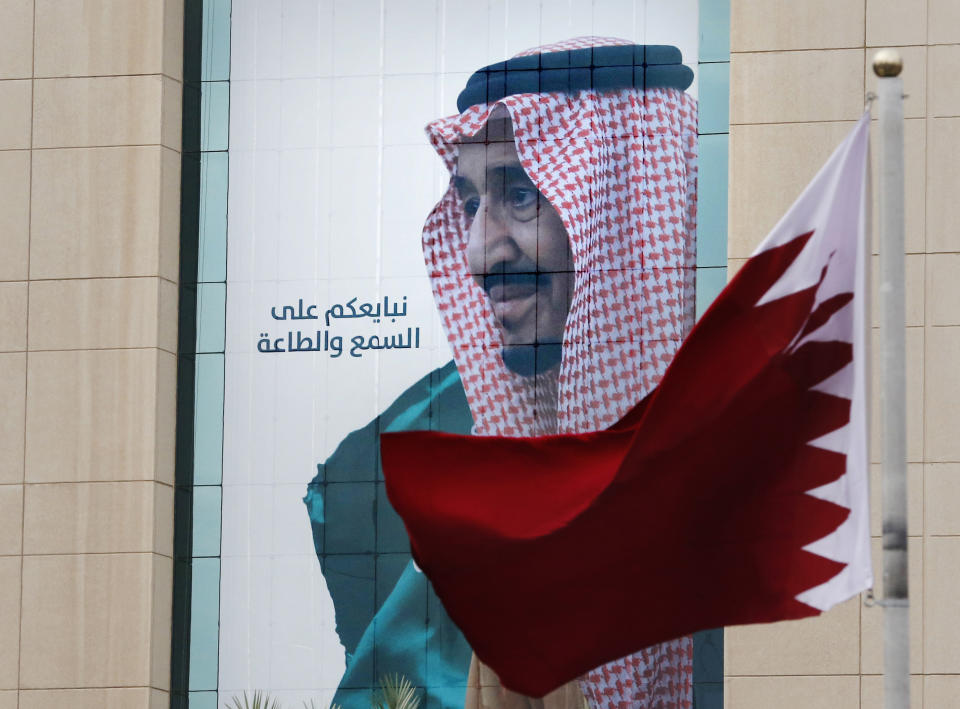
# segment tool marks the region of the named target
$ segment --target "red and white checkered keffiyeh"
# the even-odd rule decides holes
[[[678,89],[657,88],[642,90],[627,88],[609,92],[531,93],[508,96],[496,102],[472,106],[463,113],[429,123],[426,134],[452,174],[455,170],[460,139],[477,134],[497,107],[502,106],[512,119],[516,148],[524,170],[560,216],[569,236],[576,272],[572,302],[564,331],[555,416],[538,413],[538,378],[517,375],[506,368],[500,356],[501,335],[486,294],[469,273],[466,258],[467,235],[462,203],[452,183],[427,219],[423,234],[424,255],[436,300],[473,415],[476,435],[528,436],[555,433],[578,433],[607,428],[656,385],[694,320],[697,120],[696,101]],[[595,669],[581,679],[581,687],[596,707],[686,708],[692,705],[692,639],[681,637]],[[619,39],[584,37],[530,50],[523,55],[629,43]]]

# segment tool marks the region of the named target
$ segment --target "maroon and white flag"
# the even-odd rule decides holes
[[[383,434],[381,448],[388,495],[407,525],[414,556],[480,659],[496,671],[505,687],[537,697],[600,665],[652,645],[705,628],[815,616],[872,585],[867,500],[867,309],[866,164],[869,117],[865,116],[696,325],[657,386],[616,424],[604,431],[532,438],[464,436],[424,432]]]

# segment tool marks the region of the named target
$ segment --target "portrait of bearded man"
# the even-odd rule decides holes
[[[426,429],[477,435],[532,436],[593,431],[609,427],[656,385],[694,320],[697,117],[696,101],[684,92],[693,80],[677,49],[610,38],[582,37],[530,50],[474,73],[458,100],[459,114],[429,123],[426,135],[451,174],[448,189],[426,220],[421,241],[434,298],[454,356],[453,361],[422,378],[372,423],[348,436],[318,471],[305,496],[318,555],[336,611],[337,631],[347,653],[347,667],[334,701],[347,709],[369,706],[370,689],[383,674],[402,673],[425,692],[425,707],[564,707],[681,707],[692,707],[692,640],[688,637],[663,643],[602,666],[540,698],[524,697],[501,686],[495,674],[476,657],[411,559],[405,531],[384,492],[378,441],[381,432]]]

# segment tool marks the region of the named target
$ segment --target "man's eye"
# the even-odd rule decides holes
[[[467,217],[472,219],[475,216],[479,209],[480,199],[476,197],[465,200],[464,205],[464,210]]]
[[[510,205],[515,209],[525,209],[534,206],[537,202],[538,193],[534,188],[512,188],[509,193]]]

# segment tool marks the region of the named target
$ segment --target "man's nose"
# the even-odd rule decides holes
[[[509,262],[518,256],[519,248],[513,237],[511,227],[512,223],[502,198],[495,196],[487,195],[482,198],[480,206],[474,220],[473,227],[476,231],[476,236],[480,241],[484,255],[484,262],[487,267],[504,262]]]

